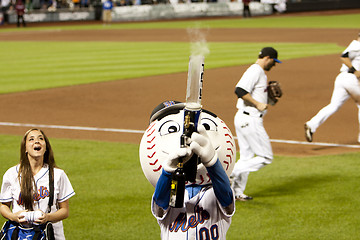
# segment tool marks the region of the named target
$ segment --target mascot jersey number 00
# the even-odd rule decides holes
[[[180,141],[183,131],[184,111],[185,103],[174,101],[166,101],[157,106],[150,115],[150,123],[141,140],[139,152],[142,169],[147,179],[155,188],[151,207],[153,215],[157,219],[160,226],[162,239],[226,239],[226,234],[231,222],[231,218],[235,211],[235,203],[233,193],[230,186],[229,177],[234,167],[236,156],[236,148],[232,133],[224,122],[214,114],[206,110],[202,110],[199,121],[199,125],[203,132],[201,137],[209,142],[216,159],[210,165],[204,162],[200,155],[201,162],[198,163],[195,182],[186,182],[186,188],[183,208],[168,207],[169,196],[171,181],[171,174],[163,169],[173,152],[180,152]]]

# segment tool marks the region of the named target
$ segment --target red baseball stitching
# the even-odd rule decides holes
[[[148,145],[146,149],[149,150],[156,150],[156,143],[155,138],[156,140],[156,134],[154,137],[154,134],[156,130],[155,126],[157,122],[153,122],[148,128],[146,132],[148,133],[146,136]],[[149,160],[148,162],[150,166],[152,166],[153,173],[154,172],[158,172],[162,167],[162,165],[159,165],[157,169],[156,167],[159,161],[157,158],[155,161],[150,161],[150,159],[154,158],[156,154],[156,151],[152,151],[154,152],[150,152],[150,156],[149,153],[147,156]]]
[[[199,184],[200,185],[204,182],[204,178],[201,174],[199,177],[200,177],[201,181]]]
[[[153,152],[151,156],[149,155],[146,156],[149,158],[153,158],[156,152],[157,151]]]
[[[235,145],[231,142],[233,141],[227,140],[226,143],[231,145],[231,147],[229,147],[228,146],[227,151],[231,153],[232,154],[226,154],[226,157],[231,161],[229,162],[230,161],[225,161],[225,160],[222,162],[226,164],[226,169],[227,171],[229,167],[232,162],[232,157],[234,153],[233,149],[232,149],[234,146]],[[230,133],[231,133],[229,128],[225,125],[224,127],[223,125],[223,129],[227,130],[229,132],[224,134],[226,136],[224,137],[228,137],[232,140],[233,139]],[[223,121],[221,122],[225,124]]]
[[[208,184],[211,180],[211,179],[208,173],[206,174],[208,178],[208,182],[207,180]]]
[[[153,129],[151,133],[146,136],[149,137],[155,132],[155,129]]]
[[[227,166],[226,165],[226,170],[228,170],[229,164],[229,162],[228,161],[224,161],[224,162]]]
[[[154,148],[156,144],[154,144],[150,147],[147,147],[148,150],[150,150]]]
[[[159,171],[162,167],[162,165],[160,165],[159,168],[152,170],[155,172]]]
[[[155,125],[155,123],[153,123],[148,127],[147,132],[151,130]]]
[[[230,137],[232,140],[232,136],[229,134],[225,134],[225,136]]]
[[[149,141],[146,142],[148,143],[152,143],[152,141],[157,137],[155,136]]]
[[[158,159],[156,159],[153,163],[149,162],[150,165],[155,165],[158,161]]]

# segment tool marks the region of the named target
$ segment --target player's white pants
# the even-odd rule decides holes
[[[359,81],[354,74],[344,72],[339,74],[336,78],[334,85],[334,89],[332,95],[330,103],[326,106],[321,109],[313,118],[306,123],[310,128],[312,133],[316,132],[317,128],[329,118],[333,114],[338,111],[345,102],[351,97],[356,101],[357,101],[358,113],[359,127],[360,125],[360,106],[358,102],[360,99],[360,85]]]
[[[234,123],[237,136],[240,154],[240,159],[236,163],[233,171],[231,175],[233,182],[232,186],[236,196],[241,194],[244,192],[247,182],[249,172],[254,172],[271,163],[273,158],[273,153],[269,137],[263,125],[263,119],[260,117],[245,115],[241,109],[235,114]]]

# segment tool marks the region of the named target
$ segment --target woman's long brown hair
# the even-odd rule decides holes
[[[37,191],[35,182],[30,163],[27,155],[26,148],[26,142],[29,132],[36,130],[41,132],[45,140],[46,146],[46,150],[44,156],[43,163],[49,165],[49,174],[53,175],[55,165],[54,155],[49,141],[43,131],[37,128],[32,128],[26,132],[21,142],[20,153],[20,166],[18,176],[20,184],[21,198],[26,210],[33,211],[34,209],[34,195],[37,194]]]

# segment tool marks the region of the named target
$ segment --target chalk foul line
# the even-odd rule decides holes
[[[111,128],[106,128],[90,127],[72,126],[54,125],[36,124],[16,123],[4,122],[0,122],[0,126],[4,126],[21,127],[28,127],[43,128],[58,129],[71,130],[90,131],[95,131],[112,132],[131,133],[144,133],[144,131],[138,130],[119,129]]]
[[[91,131],[108,132],[127,133],[135,133],[142,134],[146,131],[140,130],[110,128],[88,127],[74,126],[55,125],[37,124],[18,123],[6,122],[0,122],[0,126],[21,127],[35,127],[40,128],[59,129],[68,130]],[[336,147],[355,148],[359,148],[360,150],[360,145],[339,144],[333,143],[311,142],[300,141],[288,140],[275,139],[271,139],[270,141],[276,143],[298,144],[302,145],[321,146]],[[236,137],[233,138],[237,139]]]
[[[269,141],[277,143],[299,144],[304,145],[318,146],[322,146],[337,147],[355,148],[360,148],[360,145],[356,145],[342,144],[331,143],[313,142],[298,141],[290,140],[284,140],[272,139]]]

